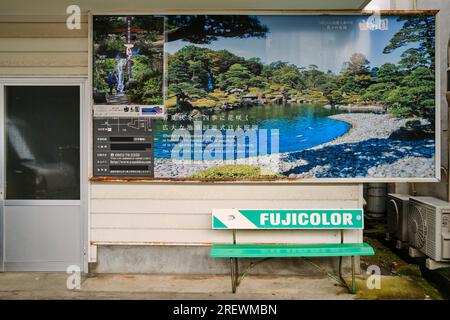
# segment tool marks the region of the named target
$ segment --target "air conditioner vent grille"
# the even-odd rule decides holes
[[[431,227],[427,227],[426,244],[426,252],[430,257],[435,258],[436,246],[436,222],[436,210],[435,208],[425,207],[426,213],[426,217],[427,225]]]
[[[450,203],[433,197],[425,196],[419,196],[417,197],[410,197],[407,228],[410,245],[420,251],[433,260],[438,262],[447,261],[450,256],[450,243],[446,242],[446,230],[444,221],[446,215],[442,213],[450,211]]]
[[[411,210],[408,216],[408,234],[409,240],[412,246],[418,249],[422,249],[425,245],[426,233],[426,229],[424,217],[423,208],[414,204],[411,206]]]
[[[393,199],[392,199],[388,201],[387,208],[387,222],[388,232],[391,233],[396,233],[399,227],[400,219],[400,213],[402,209],[401,207],[402,205],[400,201],[397,205],[397,202]]]

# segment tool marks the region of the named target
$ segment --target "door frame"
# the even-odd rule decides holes
[[[87,93],[88,81],[87,77],[71,77],[67,78],[59,77],[8,77],[6,78],[0,78],[0,146],[1,154],[4,154],[5,146],[5,86],[78,86],[80,91],[80,133],[80,200],[5,200],[5,194],[4,190],[6,179],[6,162],[4,156],[0,158],[0,272],[4,270],[5,240],[5,224],[4,207],[6,203],[9,207],[18,204],[25,205],[65,205],[70,205],[79,204],[81,216],[80,235],[82,252],[80,252],[81,272],[88,272],[88,238],[89,234],[88,230],[88,201],[89,197],[88,176],[89,161],[90,111]]]

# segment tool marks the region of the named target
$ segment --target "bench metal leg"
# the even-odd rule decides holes
[[[239,285],[239,275],[238,258],[230,258],[231,279],[232,283],[232,293],[235,293],[238,285]],[[236,230],[233,230],[233,244],[236,244]]]
[[[352,270],[352,286],[351,293],[354,294],[356,293],[356,289],[355,274],[355,256],[351,256]]]
[[[343,285],[348,289],[350,293],[355,294],[356,292],[355,270],[355,256],[351,256],[351,260],[352,276],[352,281],[351,288],[350,288],[345,280],[342,275],[342,257],[339,257],[339,277]]]
[[[347,288],[348,289],[349,289],[347,284],[344,278],[343,279],[342,270],[342,261],[343,257],[341,255],[339,258],[339,264],[338,268],[339,278],[343,286]]]
[[[231,278],[232,289],[232,293],[235,293],[238,285],[239,272],[238,263],[238,259],[236,258],[230,258],[230,262]]]
[[[236,287],[236,289],[239,284],[239,271],[238,258],[235,258],[234,260],[235,264],[235,268],[236,272],[235,277]]]

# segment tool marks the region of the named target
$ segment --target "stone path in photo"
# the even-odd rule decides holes
[[[332,141],[313,148],[297,152],[289,153],[283,162],[290,163],[291,167],[283,172],[291,178],[318,177],[316,178],[372,178],[395,177],[401,178],[416,177],[434,177],[434,160],[435,144],[433,139],[407,140],[398,140],[388,139],[391,134],[405,125],[408,119],[394,117],[384,114],[360,113],[341,114],[330,117],[351,123],[353,127],[347,134]]]

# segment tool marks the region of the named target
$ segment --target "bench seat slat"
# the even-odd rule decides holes
[[[346,243],[342,244],[303,244],[299,245],[295,244],[214,244],[211,249],[210,257],[215,258],[247,258],[270,257],[324,257],[347,256],[367,256],[375,254],[373,249],[368,243]]]

